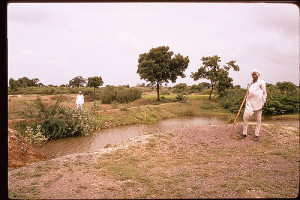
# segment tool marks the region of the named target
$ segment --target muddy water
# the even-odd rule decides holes
[[[34,146],[39,150],[48,155],[52,157],[57,157],[69,154],[86,152],[96,150],[104,147],[109,144],[113,145],[114,144],[139,136],[146,134],[153,133],[171,132],[174,130],[186,127],[192,127],[211,124],[214,125],[220,124],[224,124],[226,119],[225,117],[215,116],[205,116],[201,117],[182,117],[164,120],[155,123],[149,124],[142,124],[130,125],[106,129],[102,129],[90,134],[89,136],[79,137],[74,137],[64,138],[47,142],[39,146]]]

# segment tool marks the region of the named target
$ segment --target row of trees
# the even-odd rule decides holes
[[[164,83],[168,83],[170,81],[174,83],[178,76],[184,78],[185,76],[184,71],[188,68],[189,60],[188,56],[185,57],[179,54],[175,54],[171,51],[170,51],[168,46],[161,46],[159,47],[150,49],[149,53],[144,53],[139,55],[138,64],[138,68],[137,72],[140,76],[140,78],[145,80],[156,86],[157,94],[157,101],[160,101],[159,90],[160,85]],[[229,61],[222,67],[218,64],[222,60],[216,55],[210,57],[202,57],[202,61],[203,65],[199,68],[197,72],[192,72],[190,76],[196,81],[202,78],[210,80],[210,86],[211,90],[210,92],[209,99],[211,98],[211,94],[216,86],[218,93],[223,93],[226,89],[234,87],[232,83],[233,79],[229,75],[229,71],[231,68],[235,71],[239,71],[239,66],[234,63],[237,61]]]
[[[88,87],[94,87],[94,92],[96,88],[103,85],[104,82],[103,81],[101,76],[90,77],[87,79],[86,79],[81,76],[76,76],[78,77],[75,77],[68,82],[70,83],[65,85],[63,84],[59,87],[84,87],[84,86],[86,83]],[[32,86],[37,87],[41,87],[45,85],[43,84],[38,82],[40,81],[38,78],[30,79],[26,77],[24,77],[16,80],[12,78],[9,79],[9,85],[11,89],[15,91],[16,90],[19,88],[31,87]],[[48,86],[52,86],[54,85],[50,85]]]
[[[15,90],[20,87],[24,87],[37,86],[43,86],[43,84],[39,83],[38,84],[39,80],[38,78],[30,79],[26,77],[22,77],[24,78],[18,78],[20,79],[16,80],[12,78],[9,79],[9,85],[12,90]]]
[[[69,81],[69,85],[67,86],[72,87],[85,87],[83,86],[87,83],[87,86],[90,87],[94,87],[94,91],[95,91],[95,87],[96,88],[103,85],[104,83],[101,76],[90,77],[87,79],[86,79],[81,76],[78,76]],[[86,82],[87,80],[88,82]]]

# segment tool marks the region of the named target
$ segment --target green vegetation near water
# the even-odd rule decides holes
[[[200,83],[198,87],[188,87],[184,84],[179,84],[173,88],[165,87],[161,88],[161,101],[156,101],[156,95],[154,90],[148,87],[137,87],[131,88],[128,86],[109,86],[99,89],[94,92],[94,88],[74,88],[66,94],[74,96],[59,95],[65,88],[56,88],[55,92],[58,95],[44,96],[36,96],[26,100],[26,94],[23,100],[16,100],[15,95],[9,96],[9,119],[20,118],[29,118],[32,120],[26,120],[13,124],[13,127],[19,131],[25,138],[32,143],[40,142],[49,139],[53,139],[72,136],[86,135],[95,130],[101,128],[105,128],[138,123],[152,123],[162,119],[167,119],[179,116],[198,116],[204,114],[224,115],[228,117],[228,122],[232,123],[244,97],[246,90],[237,88],[233,89],[229,89],[218,95],[215,91],[209,100],[210,89],[204,89]],[[273,116],[299,113],[299,88],[285,82],[284,84],[278,83],[275,85],[267,84],[267,92],[268,90],[267,102],[264,107],[263,116]],[[74,107],[75,95],[74,93],[80,90],[84,92],[86,101],[83,112],[76,111]],[[48,100],[41,100],[40,97],[49,97]],[[201,91],[195,94],[195,89]],[[41,92],[42,88],[38,88]]]

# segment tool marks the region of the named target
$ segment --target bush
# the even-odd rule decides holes
[[[142,94],[140,90],[132,88],[125,88],[123,89],[118,91],[116,97],[116,101],[120,103],[127,103],[127,104],[137,99],[140,99],[141,98],[141,94]]]
[[[39,121],[29,127],[26,127],[25,131],[20,133],[31,143],[38,141],[43,141],[47,139],[53,139],[74,136],[83,136],[88,134],[95,129],[95,119],[88,112],[84,111],[79,111],[63,106],[59,105],[61,98],[57,99],[56,104],[47,106],[38,97],[35,102],[35,105],[38,111],[34,117]]]
[[[229,111],[233,113],[237,113],[242,103],[246,93],[246,89],[227,89],[223,95],[219,97],[219,102],[223,108],[228,109]]]
[[[290,88],[287,90],[283,91],[281,87],[282,86],[280,82],[275,85],[277,86],[270,85],[267,87],[268,93],[267,100],[264,109],[264,113],[267,115],[279,115],[293,113],[298,113],[299,111],[299,89],[298,89],[290,90]]]
[[[84,96],[85,102],[91,102],[97,100],[101,100],[101,95],[97,93],[90,93],[92,94],[87,94]]]
[[[175,85],[172,90],[173,90],[174,93],[181,94],[185,94],[183,95],[189,94],[191,93],[189,87],[186,85],[188,84],[182,83]]]
[[[267,99],[263,109],[263,115],[278,115],[295,113],[299,113],[299,88],[293,87],[285,81],[284,84],[290,86],[285,90],[282,89],[282,85],[279,81],[275,86],[271,84],[267,84]],[[223,108],[227,109],[234,113],[237,113],[239,109],[245,95],[246,91],[245,89],[229,89],[219,98],[219,102]]]
[[[117,87],[113,86],[106,86],[101,93],[101,99],[102,103],[106,104],[110,104],[111,103],[115,100],[116,100],[117,91]]]
[[[186,102],[187,97],[185,96],[187,95],[179,94],[175,96],[176,100],[180,102]]]
[[[40,123],[45,132],[44,133],[45,136],[51,138],[49,139],[53,139],[74,136],[82,136],[87,135],[94,130],[95,126],[95,120],[90,114],[85,111],[77,111],[65,106],[60,106],[58,112],[54,115],[47,118],[43,119]]]
[[[141,97],[142,92],[138,89],[134,88],[130,88],[121,86],[119,87],[112,86],[108,86],[102,91],[101,96],[102,103],[109,104],[110,104],[115,101],[119,103],[127,103],[127,104],[137,99],[140,99]]]
[[[38,125],[35,130],[31,127],[30,126],[26,126],[26,130],[24,135],[23,135],[26,141],[30,144],[38,144],[42,142],[49,140],[47,139],[49,138],[45,137],[44,131],[41,126],[42,125]]]

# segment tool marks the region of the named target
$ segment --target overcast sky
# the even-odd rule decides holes
[[[101,76],[105,85],[133,85],[147,83],[136,74],[139,54],[146,53],[152,48],[164,45],[169,47],[174,53],[189,56],[190,62],[185,74],[187,78],[178,78],[175,84],[182,83],[197,84],[206,80],[193,81],[190,77],[191,72],[196,72],[202,64],[201,57],[217,55],[221,58],[221,66],[234,59],[240,68],[239,72],[229,71],[235,85],[240,84],[243,88],[251,80],[250,69],[257,68],[261,73],[261,77],[265,82],[274,84],[278,82],[289,81],[299,85],[299,8],[292,4],[238,3],[106,3],[10,3],[7,8],[8,12],[7,30],[8,42],[8,79],[11,77],[17,79],[25,76],[31,79],[39,78],[41,83],[58,85],[67,84],[73,77],[80,76],[86,78],[94,76]],[[169,87],[175,85],[170,83]]]

